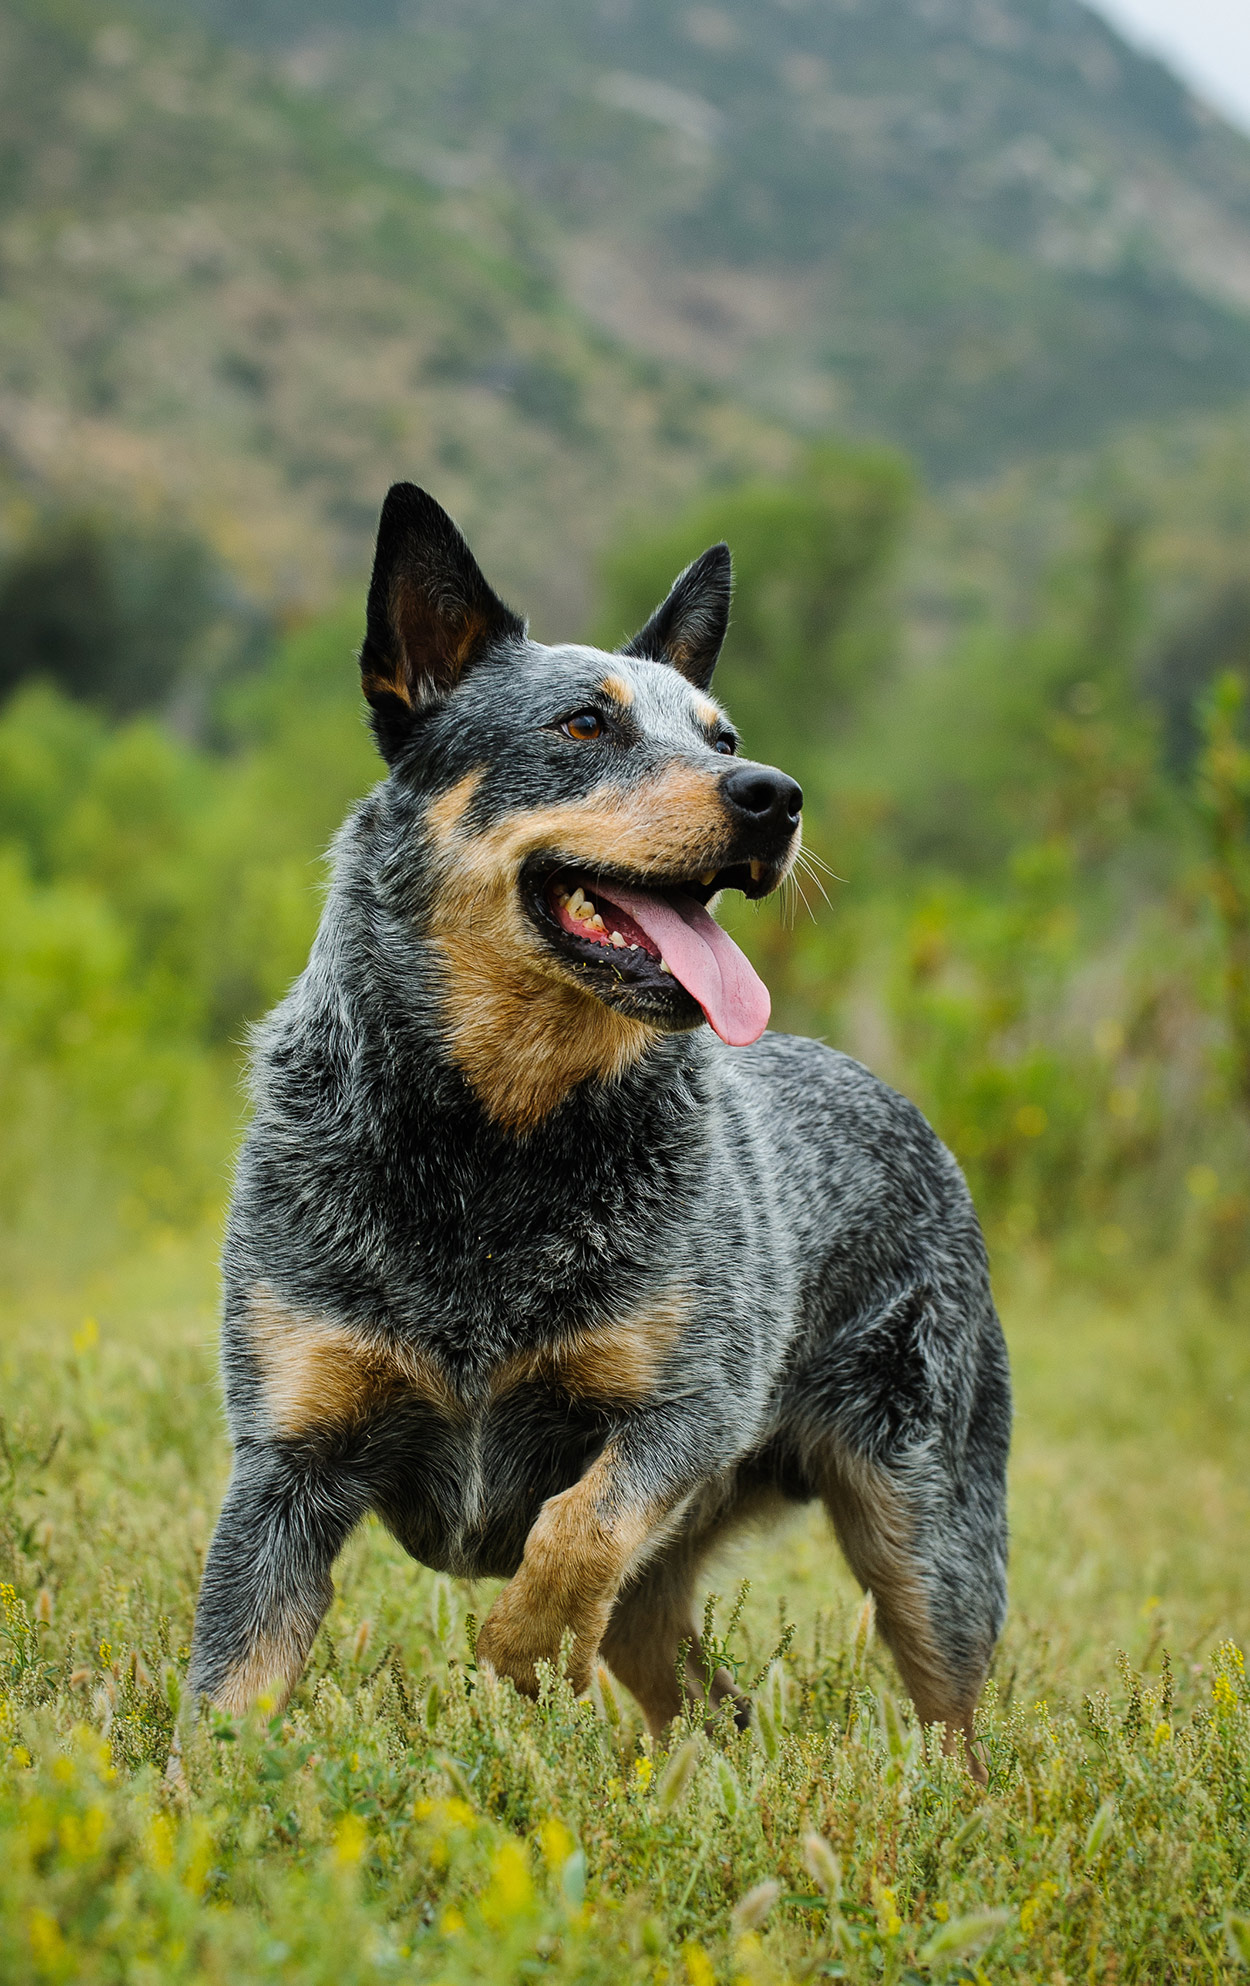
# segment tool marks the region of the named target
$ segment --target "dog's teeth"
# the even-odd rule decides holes
[[[701,875],[699,879],[701,886],[708,887],[713,883],[717,872],[714,870],[709,870]]]
[[[622,933],[618,930],[611,932],[610,939],[611,945],[616,948],[624,948],[626,945],[626,941]]]
[[[592,928],[600,932],[604,932],[606,928],[602,915],[596,910],[590,920]]]
[[[667,962],[661,959],[659,968],[662,973],[672,976],[670,967]]]
[[[756,859],[751,861],[750,866],[750,872],[752,880],[758,882],[763,877],[764,865],[761,860]]]
[[[631,941],[628,948],[632,950],[638,950],[640,947],[637,941]]]

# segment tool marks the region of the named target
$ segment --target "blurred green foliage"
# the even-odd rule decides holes
[[[237,1057],[244,1025],[279,997],[306,953],[319,911],[320,856],[351,800],[367,786],[377,765],[359,715],[353,654],[355,619],[340,615],[287,640],[263,674],[236,683],[218,717],[231,749],[212,753],[146,716],[116,724],[47,683],[33,683],[12,696],[0,717],[0,1111],[8,1130],[0,1154],[6,1250],[59,1245],[99,1248],[101,1226],[197,1221],[222,1200],[236,1104]]]
[[[119,717],[159,706],[171,710],[186,729],[203,720],[205,702],[216,681],[247,661],[266,641],[264,616],[247,602],[202,538],[187,529],[165,523],[139,523],[91,512],[50,515],[36,525],[0,569],[0,696],[28,680],[45,679]]]
[[[1211,888],[1225,937],[1225,991],[1235,1090],[1244,1108],[1250,1112],[1250,750],[1245,739],[1246,684],[1230,672],[1221,676],[1206,701],[1202,716],[1206,747],[1201,765],[1202,795],[1212,857]]]

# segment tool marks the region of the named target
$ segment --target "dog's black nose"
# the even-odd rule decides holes
[[[794,780],[779,770],[757,765],[743,765],[729,772],[721,781],[721,792],[728,804],[740,815],[755,825],[776,828],[797,826],[803,802],[802,790]]]

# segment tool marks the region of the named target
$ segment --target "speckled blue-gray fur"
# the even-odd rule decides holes
[[[647,931],[678,909],[704,943],[707,905],[726,886],[767,895],[795,857],[801,796],[784,774],[749,762],[708,686],[729,615],[729,553],[716,546],[684,574],[643,631],[619,652],[538,645],[493,593],[449,519],[424,493],[399,485],[384,507],[360,668],[388,775],[340,831],[325,911],[306,971],[255,1037],[253,1121],[240,1159],[224,1260],[223,1365],[235,1467],[206,1565],[193,1646],[193,1684],[232,1711],[294,1686],[330,1597],[332,1560],[359,1518],[375,1510],[412,1554],[434,1568],[508,1579],[479,1639],[478,1657],[528,1691],[570,1633],[576,1686],[602,1658],[635,1694],[657,1733],[685,1706],[676,1663],[688,1642],[687,1692],[701,1695],[704,1669],[691,1607],[702,1561],[735,1526],[796,1502],[822,1498],[922,1718],[966,1744],[1005,1606],[1005,1469],[1011,1417],[1007,1365],[977,1221],[959,1170],[916,1109],[851,1060],[814,1042],[771,1034],[732,1048],[729,1039],[753,1000],[698,960],[682,982]]]

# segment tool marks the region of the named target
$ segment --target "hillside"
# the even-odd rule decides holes
[[[621,519],[677,513],[693,492],[789,465],[805,431],[880,435],[918,454],[938,483],[991,479],[1043,457],[1087,454],[1125,430],[1223,419],[1250,396],[1250,146],[1072,0],[884,0],[870,8],[809,4],[677,8],[670,0],[421,0],[398,15],[390,0],[348,11],[341,0],[150,0],[144,14],[100,13],[80,0],[0,0],[0,553],[41,507],[100,504],[191,524],[267,604],[302,611],[360,575],[382,489],[397,475],[428,480],[465,523],[491,569],[549,632],[585,623],[593,565]]]
[[[346,6],[345,0],[164,0],[177,13],[192,4],[221,31],[265,39],[295,85],[334,105],[372,155],[441,193],[462,215],[493,212],[503,190],[525,199],[528,223],[568,297],[628,347],[688,367],[791,423],[868,430],[903,444],[943,478],[995,468],[1024,454],[1081,444],[1123,423],[1221,407],[1250,391],[1250,145],[1075,0],[739,0],[693,6],[665,0],[433,0]]]
[[[559,294],[524,241],[524,215],[504,199],[458,215],[420,178],[388,164],[342,129],[334,111],[291,89],[261,58],[209,42],[200,31],[130,25],[74,0],[3,0],[0,22],[0,530],[11,540],[40,506],[112,505],[185,520],[206,535],[259,595],[297,610],[320,599],[365,562],[382,490],[398,475],[430,479],[471,529],[502,584],[565,631],[583,615],[588,558],[619,509],[680,499],[708,477],[784,460],[790,443],[777,429],[661,368],[618,355]]]

